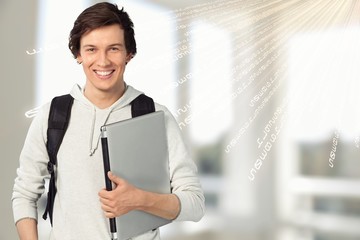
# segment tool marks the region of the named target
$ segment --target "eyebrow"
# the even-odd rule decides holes
[[[112,47],[116,46],[120,47],[124,47],[124,44],[118,43],[113,43],[115,44],[111,44],[106,47]],[[86,48],[91,47],[92,48],[97,46],[91,44],[87,44],[85,45],[84,45],[81,47]]]

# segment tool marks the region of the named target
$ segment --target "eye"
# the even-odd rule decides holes
[[[88,48],[87,47],[86,52],[94,52],[95,50],[95,48]]]
[[[114,52],[119,51],[119,48],[117,47],[112,47],[111,46],[110,51]]]

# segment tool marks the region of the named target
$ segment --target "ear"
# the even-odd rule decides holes
[[[126,65],[129,61],[130,63],[130,61],[133,57],[133,54],[129,53],[126,57]]]
[[[78,64],[80,64],[84,61],[83,60],[80,54],[79,53],[76,59]]]

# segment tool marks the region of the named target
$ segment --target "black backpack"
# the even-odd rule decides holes
[[[49,214],[51,224],[52,226],[53,209],[54,201],[57,190],[55,183],[55,176],[54,167],[57,163],[57,153],[67,129],[71,113],[72,104],[74,99],[70,94],[59,96],[54,98],[51,103],[48,121],[47,138],[48,140],[46,144],[47,152],[48,150],[49,160],[47,168],[51,176],[50,179],[48,192],[47,197],[47,203],[45,211],[43,215],[43,219],[46,220],[47,218],[47,214]],[[147,114],[155,111],[155,107],[153,99],[143,94],[141,94],[131,102],[131,113],[133,118],[139,116]]]

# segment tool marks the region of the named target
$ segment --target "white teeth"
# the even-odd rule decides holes
[[[102,76],[106,76],[112,73],[112,71],[96,71],[97,74]]]

